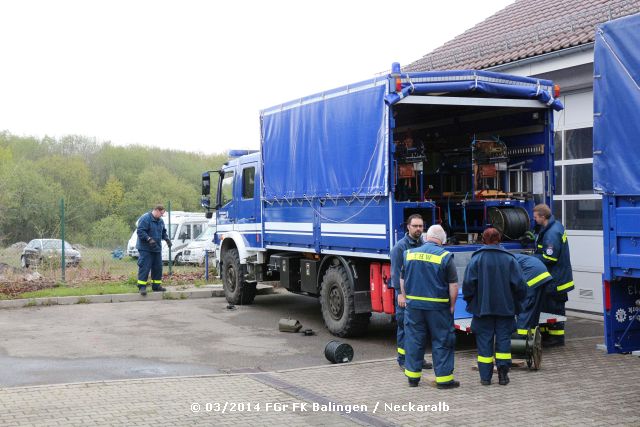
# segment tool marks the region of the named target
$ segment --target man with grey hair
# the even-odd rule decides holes
[[[434,238],[438,240],[439,241],[441,245],[445,243],[447,239],[445,230],[444,230],[442,226],[436,224],[429,227],[427,231],[426,236],[427,240],[430,238]]]
[[[455,334],[453,314],[458,293],[458,279],[452,253],[442,247],[446,240],[446,233],[440,225],[432,225],[427,232],[427,242],[418,248],[405,250],[404,265],[405,275],[401,285],[401,294],[398,298],[398,304],[405,307],[405,345],[406,355],[405,374],[411,387],[417,386],[422,375],[422,362],[426,342],[429,336],[431,341],[434,370],[437,388],[442,389],[456,388],[461,384],[454,380],[453,372],[454,368]]]

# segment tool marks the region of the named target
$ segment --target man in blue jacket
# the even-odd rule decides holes
[[[554,218],[549,207],[545,203],[534,206],[533,217],[540,229],[535,242],[535,256],[542,261],[555,281],[555,287],[548,287],[544,297],[542,311],[565,316],[565,305],[568,298],[568,294],[574,287],[568,240],[565,230],[562,224]],[[565,321],[547,325],[546,331],[550,336],[543,335],[546,346],[559,345],[564,345],[565,327]]]
[[[136,247],[139,251],[138,266],[138,278],[137,282],[141,296],[147,296],[147,285],[151,283],[153,291],[167,291],[162,285],[162,268],[161,241],[164,240],[169,248],[172,244],[167,234],[164,222],[161,218],[165,211],[163,205],[156,205],[153,210],[144,214],[138,219],[137,234],[138,237]],[[148,276],[151,271],[151,280],[148,281]]]
[[[407,233],[393,248],[390,255],[391,265],[391,279],[387,287],[395,289],[396,301],[395,307],[397,327],[397,360],[400,367],[403,371],[405,370],[404,321],[405,309],[397,304],[397,298],[400,294],[400,282],[403,278],[404,253],[407,249],[420,247],[424,244],[422,237],[424,224],[423,219],[419,214],[413,214],[407,218]],[[431,369],[433,365],[425,360],[423,364],[423,369]]]
[[[522,254],[515,254],[516,259],[521,267],[527,286],[526,296],[522,303],[522,311],[518,314],[516,322],[516,336],[522,339],[526,339],[529,331],[534,329],[538,326],[542,303],[545,292],[546,286],[553,286],[553,279],[546,267],[540,260],[533,256]]]
[[[398,297],[398,305],[405,308],[405,340],[406,357],[405,374],[411,387],[417,386],[422,375],[424,353],[427,340],[431,340],[433,363],[437,389],[446,389],[459,387],[460,383],[454,379],[455,332],[453,314],[458,291],[458,281],[456,268],[453,262],[453,254],[445,250],[442,246],[446,240],[446,234],[440,225],[432,225],[427,232],[427,242],[418,248],[408,249],[405,253],[404,269],[406,278],[400,282],[401,293]]]
[[[495,355],[500,385],[507,385],[509,381],[508,374],[511,363],[511,343],[510,338],[515,325],[515,315],[520,312],[521,302],[525,297],[527,285],[524,281],[521,269],[514,255],[499,246],[500,234],[495,228],[487,228],[482,235],[485,246],[474,252],[466,269],[463,284],[463,297],[467,304],[467,311],[473,315],[471,330],[475,334],[478,351],[478,366],[482,385],[490,385],[493,373],[493,359]]]

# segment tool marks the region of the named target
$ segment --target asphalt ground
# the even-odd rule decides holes
[[[326,343],[337,339],[324,328],[317,299],[288,293],[282,289],[272,294],[257,296],[253,305],[228,309],[225,298],[143,301],[103,304],[80,304],[27,307],[0,310],[0,387],[175,376],[262,372],[330,365],[324,354]],[[373,314],[368,335],[361,338],[339,340],[351,344],[355,353],[353,361],[390,360],[395,357],[395,325],[387,315]],[[567,337],[576,338],[601,337],[603,333],[602,321],[572,318],[567,323]],[[304,329],[312,329],[315,335],[279,332],[278,323],[281,318],[297,319]],[[473,335],[458,333],[457,349],[462,351],[475,349]]]
[[[221,426],[289,425],[294,426],[381,426],[466,425],[493,426],[640,425],[640,357],[606,354],[595,347],[602,342],[602,321],[568,316],[566,346],[544,349],[542,369],[512,368],[510,386],[481,386],[475,369],[476,354],[472,335],[458,334],[454,376],[463,384],[456,390],[438,390],[432,386],[432,372],[426,370],[419,387],[411,389],[395,361],[395,326],[387,316],[374,316],[368,336],[344,341],[352,345],[356,354],[352,363],[330,364],[323,355],[325,344],[334,339],[323,327],[317,300],[280,291],[256,297],[255,305],[228,310],[224,298],[171,300],[156,298],[119,303],[56,305],[0,309],[0,426],[180,426],[184,425]],[[311,336],[277,331],[278,320],[287,317],[294,318],[317,333]]]

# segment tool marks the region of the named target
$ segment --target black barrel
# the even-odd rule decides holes
[[[333,340],[326,344],[324,352],[326,357],[330,362],[334,363],[345,363],[349,362],[353,359],[354,353],[353,348],[348,344]]]

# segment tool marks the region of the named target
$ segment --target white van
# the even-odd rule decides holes
[[[213,241],[214,235],[216,228],[215,218],[212,218],[209,222],[206,229],[190,243],[186,247],[183,252],[182,262],[189,264],[203,265],[205,260],[205,250],[212,254],[215,249],[215,245]]]
[[[176,263],[181,263],[184,250],[189,243],[203,232],[209,221],[205,216],[204,212],[194,212],[172,211],[170,219],[167,211],[164,213],[163,218],[167,232],[172,243],[171,254],[171,259]],[[134,258],[138,257],[138,252],[136,248],[137,240],[137,230],[134,230],[127,246],[127,254]],[[162,242],[162,258],[163,262],[169,262],[169,250],[165,242]]]

